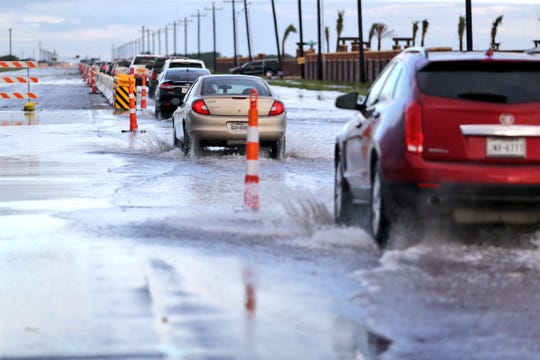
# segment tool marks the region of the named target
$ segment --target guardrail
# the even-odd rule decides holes
[[[115,78],[107,74],[97,72],[96,77],[96,87],[103,95],[111,105],[114,105],[115,79]]]

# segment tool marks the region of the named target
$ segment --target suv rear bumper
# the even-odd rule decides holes
[[[503,223],[528,224],[540,221],[540,185],[504,185],[482,184],[445,183],[433,188],[424,188],[415,183],[387,184],[386,191],[387,200],[399,207],[411,209],[416,212],[418,216],[450,216],[460,223]]]

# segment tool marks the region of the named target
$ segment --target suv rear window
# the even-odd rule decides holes
[[[540,102],[540,62],[523,62],[515,61],[511,62],[491,61],[453,61],[451,62],[432,62],[418,72],[417,78],[420,89],[424,94],[447,98],[477,101],[512,104],[532,102]]]
[[[169,67],[170,68],[181,68],[179,67],[186,68],[203,68],[202,64],[197,62],[170,62]]]
[[[190,70],[192,71],[187,70],[183,71],[171,70],[172,71],[167,71],[164,78],[165,81],[193,81],[199,77],[203,75],[208,75],[209,73],[208,71],[196,70]]]
[[[133,65],[151,65],[156,61],[156,57],[136,57],[133,62]]]

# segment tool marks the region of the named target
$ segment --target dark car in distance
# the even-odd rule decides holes
[[[233,74],[256,75],[265,75],[268,77],[282,73],[279,60],[277,59],[263,59],[257,60],[249,61],[245,63],[238,67],[234,67],[229,69],[229,73]]]
[[[171,68],[162,73],[155,94],[155,114],[156,118],[170,118],[180,103],[187,91],[196,79],[201,76],[210,74],[209,69],[197,68]]]
[[[158,57],[149,69],[148,82],[148,89],[150,98],[154,98],[156,88],[158,84],[159,80],[159,76],[163,70],[164,65],[166,61],[170,57]]]
[[[365,225],[379,245],[385,246],[395,224],[404,219],[418,225],[432,217],[466,225],[506,224],[519,226],[540,223],[540,57],[520,53],[492,52],[428,52],[423,48],[412,47],[397,55],[385,68],[373,84],[364,99],[356,93],[348,93],[337,98],[336,107],[358,111],[337,136],[335,147],[335,173],[334,212],[337,223]]]

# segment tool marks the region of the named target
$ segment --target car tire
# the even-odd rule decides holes
[[[182,146],[183,151],[185,156],[199,157],[200,153],[200,146],[199,142],[189,131],[184,124],[184,140]]]
[[[280,140],[271,145],[270,150],[270,156],[272,159],[276,159],[280,160],[284,158],[285,157],[286,139],[285,134]]]
[[[158,103],[156,100],[155,105],[155,118],[159,120],[161,119],[161,113],[159,101]]]
[[[176,147],[181,147],[182,145],[181,141],[178,139],[177,134],[175,123],[173,118],[172,124],[173,130],[173,145]]]
[[[348,225],[346,226],[353,225],[354,213],[354,209],[353,198],[348,185],[343,176],[343,168],[339,157],[336,161],[335,170],[334,193],[334,216],[336,224]]]
[[[185,126],[183,128],[184,136],[184,140],[182,144],[182,149],[185,156],[188,156],[190,153],[191,144],[191,140],[188,132]]]
[[[380,162],[377,161],[374,167],[371,184],[370,207],[370,212],[369,221],[371,233],[377,244],[382,248],[386,247],[388,242],[390,227],[389,213],[385,197],[386,193],[386,190],[381,167]]]

